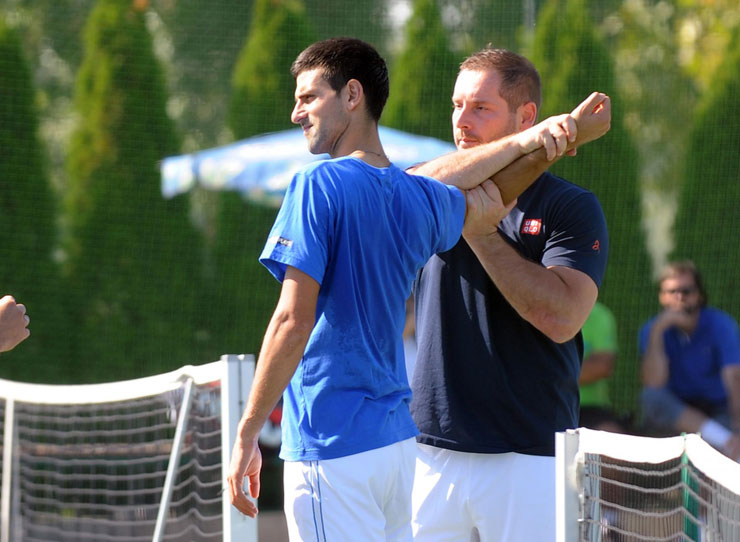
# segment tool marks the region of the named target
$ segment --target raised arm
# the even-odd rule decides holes
[[[504,202],[508,203],[518,196],[557,159],[567,152],[573,154],[576,148],[600,137],[609,130],[611,118],[610,98],[602,93],[594,92],[570,114],[551,117],[524,131],[469,149],[456,151],[410,169],[411,173],[429,176],[463,189],[471,189],[490,177],[499,188]]]
[[[409,173],[431,177],[462,189],[469,189],[475,187],[501,170],[521,156],[525,155],[528,151],[521,146],[517,134],[512,134],[503,138],[468,149],[460,150],[447,154],[425,163],[409,168]]]
[[[693,318],[682,311],[665,309],[656,317],[649,334],[647,344],[641,362],[641,376],[643,385],[649,387],[660,388],[666,385],[669,377],[669,359],[665,349],[664,334],[668,328],[675,327],[684,330],[691,330],[693,326]]]
[[[575,141],[568,143],[567,152],[558,155],[551,159],[547,156],[547,150],[543,147],[520,157],[492,176],[492,180],[499,188],[503,203],[508,204],[522,193],[545,171],[565,154],[574,155],[577,148],[604,135],[610,129],[611,115],[611,107],[609,97],[602,93],[594,92],[575,109],[571,114],[577,126]]]
[[[519,158],[541,148],[551,159],[566,152],[569,141],[575,139],[575,123],[569,115],[562,115],[558,117],[552,117],[526,130],[506,136],[500,139],[471,148],[453,152],[409,169],[410,173],[428,176],[462,189],[474,188],[500,171]]]

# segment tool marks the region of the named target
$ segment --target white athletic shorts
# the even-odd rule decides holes
[[[414,486],[412,498],[412,529],[415,542],[554,542],[556,537],[555,526],[555,459],[551,457],[532,456],[514,453],[496,454],[481,454],[460,452],[418,444]]]
[[[416,440],[412,438],[384,447],[340,458],[327,460],[284,463],[284,480],[285,512],[290,542],[411,542],[411,499],[416,451]]]

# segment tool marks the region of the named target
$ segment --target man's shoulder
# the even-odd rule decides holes
[[[563,197],[575,198],[583,196],[588,196],[596,199],[596,196],[588,189],[565,179],[546,170],[533,185],[543,197],[550,197],[559,195]]]
[[[465,195],[463,191],[452,185],[446,184],[432,177],[412,173],[396,168],[398,173],[398,178],[401,182],[416,185],[416,192],[425,194],[427,199],[443,201],[451,201],[456,206],[461,206],[463,214],[465,210]],[[408,187],[408,184],[403,185]]]
[[[642,324],[639,329],[640,329],[640,334],[649,332],[649,331],[652,327],[658,316],[658,314],[655,314],[642,323]]]
[[[421,184],[423,186],[432,186],[438,189],[452,190],[452,185],[446,184],[439,180],[429,176],[417,173],[410,172],[407,170],[399,170],[399,175],[414,182]]]
[[[318,190],[327,194],[350,191],[354,191],[354,187],[364,176],[359,173],[366,171],[363,167],[364,162],[355,158],[346,156],[344,157],[323,159],[317,160],[306,165],[297,170],[293,178],[292,182],[296,187],[303,186],[303,190]]]
[[[702,316],[709,325],[724,325],[732,327],[737,327],[738,325],[736,319],[731,315],[723,310],[715,307],[706,306],[702,308]]]
[[[586,225],[589,230],[596,219],[606,227],[603,210],[598,198],[589,190],[548,172],[544,172],[537,181],[518,198],[517,209],[526,214],[540,214],[553,225],[553,221],[557,221],[563,224],[568,224],[570,228],[580,224]]]
[[[329,158],[316,160],[305,165],[298,170],[297,174],[302,175],[308,178],[317,177],[322,177],[329,174],[359,167],[359,160],[349,157],[341,157],[337,158]]]

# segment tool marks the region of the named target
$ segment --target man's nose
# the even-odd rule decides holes
[[[291,121],[296,124],[299,124],[301,120],[305,117],[305,112],[304,112],[300,103],[296,103],[291,113]]]
[[[456,107],[453,113],[453,126],[458,129],[468,129],[471,127],[470,116],[471,110],[466,106],[459,106],[461,107]]]

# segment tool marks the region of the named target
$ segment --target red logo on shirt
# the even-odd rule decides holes
[[[593,250],[598,252],[600,249],[600,243],[598,239],[597,239],[592,246],[592,248]]]
[[[526,219],[523,223],[521,229],[521,233],[523,234],[538,235],[541,231],[542,223],[541,219]]]

